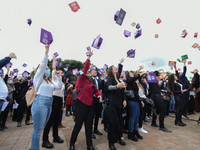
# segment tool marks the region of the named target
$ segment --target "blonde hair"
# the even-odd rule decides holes
[[[43,79],[47,82],[48,85],[50,81],[51,85],[52,84],[54,83],[50,80],[50,77],[47,77],[46,79],[45,75],[43,75]]]

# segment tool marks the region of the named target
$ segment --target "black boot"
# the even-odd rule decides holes
[[[21,122],[18,122],[18,123],[17,127],[21,127]]]
[[[138,130],[134,130],[135,134],[138,139],[143,139],[143,138],[138,132]]]
[[[183,120],[179,121],[185,126],[187,125],[181,121]]]
[[[180,122],[181,121],[175,120],[175,121],[175,125],[179,124],[177,125],[182,126],[183,126],[185,125]]]
[[[127,144],[121,139],[117,140],[119,141],[119,144],[124,146],[125,145]]]
[[[114,147],[114,143],[109,143],[109,146],[110,150],[116,150],[115,145]]]
[[[131,139],[133,141],[138,142],[138,140],[135,136],[135,133],[133,132],[129,132],[128,135],[128,139]]]
[[[93,146],[89,146],[88,148],[87,146],[87,150],[95,150]]]
[[[43,141],[42,146],[43,147],[48,148],[50,148],[48,149],[53,148],[53,144],[52,144],[47,140],[48,141]]]
[[[26,121],[25,122],[26,125],[30,125],[29,121],[28,120]]]
[[[69,150],[75,150],[75,146],[70,144],[70,146]]]

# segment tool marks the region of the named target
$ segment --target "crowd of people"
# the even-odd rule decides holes
[[[85,127],[87,150],[94,150],[92,139],[96,139],[96,135],[101,136],[104,134],[98,129],[99,118],[104,125],[104,129],[107,133],[108,144],[111,150],[116,150],[115,143],[117,142],[123,146],[127,145],[123,140],[123,134],[127,134],[128,139],[137,142],[143,138],[139,133],[149,133],[142,127],[146,122],[150,122],[149,119],[152,119],[151,126],[157,128],[162,132],[171,133],[172,131],[166,128],[164,122],[165,118],[169,116],[169,113],[175,113],[175,118],[174,125],[187,126],[182,120],[182,116],[188,118],[188,114],[194,114],[194,98],[200,100],[199,75],[197,71],[193,71],[194,76],[190,82],[186,76],[187,69],[186,60],[183,60],[183,72],[178,72],[176,66],[174,66],[175,71],[174,74],[169,75],[162,69],[151,72],[147,71],[141,71],[145,68],[141,66],[135,71],[127,71],[126,74],[122,74],[124,58],[122,58],[117,66],[112,65],[106,69],[99,75],[90,60],[93,53],[90,47],[83,69],[75,76],[75,80],[70,82],[66,79],[68,68],[63,68],[63,70],[56,70],[56,57],[53,55],[52,73],[47,65],[48,61],[49,45],[45,44],[45,51],[43,59],[34,72],[33,83],[29,74],[21,80],[16,73],[13,77],[9,75],[10,68],[8,66],[5,76],[0,76],[0,131],[7,130],[6,121],[10,111],[12,114],[12,121],[17,121],[16,126],[21,128],[24,113],[26,113],[25,125],[30,125],[30,116],[32,116],[33,122],[33,126],[31,150],[40,150],[40,138],[43,130],[42,147],[53,148],[53,144],[49,140],[48,136],[51,129],[53,130],[53,142],[62,143],[65,141],[58,136],[58,127],[65,127],[62,123],[62,118],[64,107],[65,109],[66,117],[73,115],[74,125],[70,140],[70,150],[75,150],[77,138],[84,122]],[[30,88],[35,89],[36,96],[31,106],[27,106],[27,100],[26,95]],[[15,53],[10,53],[8,57],[0,60],[0,69],[10,62],[10,60],[16,58]],[[156,77],[156,82],[148,82],[148,76],[153,73]],[[2,107],[5,102],[9,102],[5,109],[1,111]],[[18,105],[17,109],[13,109],[13,105]],[[159,115],[159,125],[156,121]],[[200,119],[196,123],[200,123]]]

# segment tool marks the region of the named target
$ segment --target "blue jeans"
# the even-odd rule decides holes
[[[136,102],[129,100],[128,103],[129,108],[130,112],[129,125],[129,132],[133,132],[133,130],[138,130],[138,125],[140,113],[140,106],[138,102]]]
[[[174,95],[172,93],[170,96],[171,98],[169,110],[170,112],[171,110],[174,111],[175,107],[175,102]]]
[[[31,150],[39,150],[39,145],[41,133],[43,129],[44,129],[47,122],[51,114],[52,104],[53,99],[54,98],[45,96],[39,95],[35,98],[35,99],[32,106],[31,110],[33,121],[33,128],[32,139]]]
[[[1,109],[4,102],[3,100],[0,100],[0,115],[1,113]]]

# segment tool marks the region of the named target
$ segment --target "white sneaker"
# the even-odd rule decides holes
[[[149,120],[150,118],[146,116],[146,119]]]
[[[144,133],[149,133],[147,131],[143,129],[143,126],[142,128],[138,128],[138,131]]]

